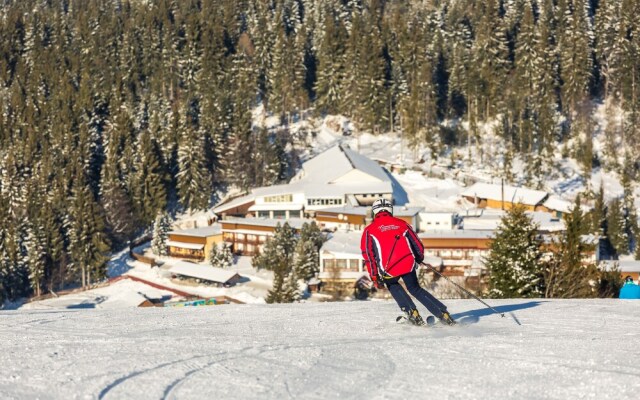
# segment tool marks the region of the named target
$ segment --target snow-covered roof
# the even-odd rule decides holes
[[[421,211],[420,214],[428,217],[429,216],[451,216],[459,214],[457,212],[449,211]]]
[[[185,249],[196,250],[201,250],[204,248],[204,244],[201,244],[182,242],[170,240],[166,240],[166,245],[170,247],[176,247]]]
[[[349,148],[342,148],[344,153],[349,160],[353,168],[357,169],[382,181],[389,181],[390,179],[387,175],[382,167],[375,161]]]
[[[599,264],[599,268],[605,270],[609,271],[613,269],[616,265],[621,273],[636,272],[640,273],[640,260],[602,260]]]
[[[599,243],[600,239],[601,238],[597,235],[591,234],[580,235],[581,242],[585,244],[593,245],[597,245]]]
[[[275,228],[278,224],[282,225],[287,222],[291,227],[297,229],[301,229],[304,223],[311,223],[315,221],[311,219],[295,218],[291,218],[286,220],[280,219],[256,218],[228,218],[220,222],[222,223],[228,223],[237,224],[258,226]]]
[[[501,210],[496,210],[500,212],[487,213],[477,216],[464,216],[463,221],[464,230],[495,230],[499,227],[501,220],[507,213]],[[537,224],[541,231],[553,232],[566,230],[564,221],[547,212],[537,211],[529,211],[525,213],[531,219],[533,223]]]
[[[216,282],[222,283],[226,283],[237,275],[239,275],[236,272],[230,271],[224,269],[206,265],[203,265],[180,261],[171,261],[167,263],[172,266],[168,270],[174,274]]]
[[[199,237],[203,238],[222,234],[221,227],[218,223],[210,226],[198,228],[170,231],[169,234],[173,235],[190,236],[195,237]]]
[[[565,213],[569,212],[574,204],[566,200],[560,198],[554,195],[552,195],[542,204],[547,208],[551,210],[558,211]]]
[[[355,183],[344,184],[346,183],[328,184],[314,184],[304,180],[304,185],[303,192],[307,198],[325,198],[342,197],[351,194],[357,195],[362,194],[389,194],[393,193],[393,187],[391,181],[377,182]]]
[[[45,300],[38,301],[26,304],[23,308],[28,309],[47,309],[56,308],[60,309],[64,308],[73,309],[91,308],[104,309],[119,309],[131,307],[137,307],[149,299],[171,298],[176,294],[165,290],[158,289],[140,282],[125,279],[114,282],[107,286],[69,294],[62,296]]]
[[[246,204],[255,201],[256,196],[253,192],[246,195],[238,197],[228,202],[219,205],[213,208],[213,212],[218,214],[223,213],[229,210]]]
[[[548,196],[548,192],[504,185],[504,201],[507,202],[520,203],[530,205],[535,205],[539,204]],[[502,200],[502,192],[503,188],[501,185],[484,183],[479,182],[473,185],[461,193],[462,196],[467,197],[476,197],[481,199]]]
[[[304,163],[302,167],[303,170],[299,177],[304,180],[320,183],[330,183],[342,177],[353,170],[356,169],[380,181],[390,181],[390,179],[384,171],[382,167],[372,160],[348,148],[338,145],[328,149],[324,152]]]
[[[267,204],[255,204],[250,207],[248,211],[267,211],[271,210],[278,211],[292,210],[294,211],[303,209],[303,204],[297,203],[269,203]]]
[[[321,254],[326,252],[334,254],[337,253],[353,255],[357,258],[362,258],[362,253],[360,246],[362,232],[354,231],[337,231],[332,233],[328,240],[323,245],[320,250]]]
[[[366,216],[371,214],[371,211],[369,207],[355,206],[344,206],[342,207],[333,207],[320,209],[316,210],[316,213],[320,213],[324,212],[327,213],[342,214],[357,215]],[[414,216],[420,213],[424,209],[421,207],[393,206],[393,215],[397,217],[410,216]]]
[[[257,188],[251,190],[249,194],[239,197],[227,203],[216,206],[213,211],[219,214],[235,208],[255,202],[257,198],[271,195],[290,194],[303,194],[305,199],[316,198],[338,198],[342,199],[349,195],[376,194],[381,195],[394,193],[392,181],[383,168],[374,161],[350,149],[336,145],[304,163],[301,171],[290,183]],[[250,206],[250,211],[287,209],[291,210],[300,209],[306,205],[298,202],[295,209],[293,202],[288,206],[270,204]],[[361,176],[351,178],[354,182],[337,181],[355,169],[373,179],[362,182],[356,181]],[[275,207],[290,207],[288,208],[273,208]]]
[[[564,213],[569,213],[574,206],[574,202],[571,202],[554,195],[550,195],[549,197],[543,204],[545,207],[551,210],[558,211]],[[581,204],[580,209],[584,212],[589,212],[593,207],[587,205]]]
[[[491,230],[462,230],[455,229],[451,230],[435,230],[418,233],[419,239],[492,239],[495,235],[495,231]]]

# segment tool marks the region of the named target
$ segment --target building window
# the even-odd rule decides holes
[[[267,203],[283,203],[292,202],[293,198],[292,199],[292,194],[280,194],[282,195],[265,196],[264,198],[264,202]]]
[[[277,211],[273,211],[273,218],[276,219],[286,219],[286,211],[284,210],[275,210]]]
[[[270,215],[269,211],[258,211],[257,213],[257,217],[260,218],[269,218],[270,216]]]
[[[301,217],[301,213],[300,210],[292,210],[294,211],[289,211],[290,218],[299,218]]]
[[[311,198],[307,200],[307,204],[310,206],[323,206],[342,205],[343,203],[343,199],[341,198]]]
[[[329,271],[335,268],[336,266],[336,260],[334,259],[326,259],[324,260],[323,261],[323,267],[325,271]]]

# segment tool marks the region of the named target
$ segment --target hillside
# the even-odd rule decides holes
[[[635,302],[615,300],[490,300],[507,318],[489,314],[474,300],[447,301],[454,317],[469,324],[462,328],[418,328],[395,324],[396,306],[390,302],[357,302],[278,305],[237,305],[176,309],[157,308],[143,309],[43,311],[0,311],[0,363],[4,366],[0,379],[0,397],[14,399],[49,398],[140,399],[251,398],[305,398],[322,399],[345,398],[434,398],[449,399],[472,398],[565,399],[572,398],[635,399],[640,390],[638,336],[640,309]]]

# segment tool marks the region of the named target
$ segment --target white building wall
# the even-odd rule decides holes
[[[352,268],[348,270],[340,271],[339,278],[344,279],[358,279],[364,274],[366,274],[366,269],[363,264],[362,254],[345,253],[321,251],[320,254],[320,266],[319,279],[330,279],[335,277],[335,272],[330,270],[325,269],[325,260],[347,260],[352,266],[357,264],[357,270]]]
[[[419,213],[419,226],[422,231],[437,230],[449,230],[454,229],[454,225],[456,217],[455,213],[424,213]]]

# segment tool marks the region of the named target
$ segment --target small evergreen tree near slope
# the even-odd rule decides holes
[[[565,217],[566,229],[552,245],[554,249],[545,269],[545,297],[570,298],[581,298],[596,297],[598,293],[598,286],[600,282],[600,274],[595,264],[591,263],[587,264],[583,262],[583,256],[590,245],[584,243],[582,236],[589,231],[590,225],[580,208],[580,196],[577,196],[573,209]]]
[[[301,229],[299,239],[295,249],[295,266],[296,272],[299,278],[307,281],[317,275],[319,271],[319,252],[322,245],[325,241],[325,238],[315,222],[309,223],[304,223]]]
[[[609,203],[607,210],[607,229],[606,234],[609,241],[615,250],[617,254],[627,254],[629,249],[628,248],[629,239],[626,231],[624,210],[621,202],[618,198]]]
[[[325,236],[323,234],[318,226],[314,221],[310,223],[304,223],[300,231],[300,241],[307,242],[311,242],[318,252],[326,240]]]
[[[295,257],[295,269],[301,279],[307,281],[315,276],[319,271],[319,254],[312,242],[300,240],[296,246]]]
[[[230,249],[226,244],[222,244],[219,248],[217,245],[212,246],[209,256],[209,261],[211,266],[221,268],[230,268],[233,264],[233,256]]]
[[[151,244],[152,252],[159,256],[167,256],[167,247],[166,243],[168,238],[168,232],[170,231],[171,221],[170,216],[165,212],[159,212],[156,217],[153,228],[153,238]]]
[[[489,283],[490,295],[497,298],[523,298],[540,297],[542,293],[541,243],[537,237],[537,227],[526,214],[524,206],[514,206],[503,218],[498,232],[495,239],[491,244],[490,255],[486,258],[485,263],[489,271]]]
[[[589,220],[591,224],[591,233],[598,234],[602,234],[604,230],[606,218],[606,204],[604,198],[604,191],[603,182],[601,182],[600,187],[598,191],[595,196],[594,207],[589,214]]]
[[[253,258],[252,262],[255,268],[260,269],[266,269],[274,272],[274,280],[273,287],[268,293],[266,300],[269,303],[287,303],[295,301],[299,296],[297,288],[297,276],[294,266],[294,261],[295,249],[297,241],[294,230],[286,221],[283,225],[278,224],[274,232],[274,236],[266,242],[263,252]]]
[[[598,290],[598,296],[602,298],[618,298],[619,296],[620,290],[624,284],[624,282],[618,267],[616,267],[609,270],[601,271]]]

